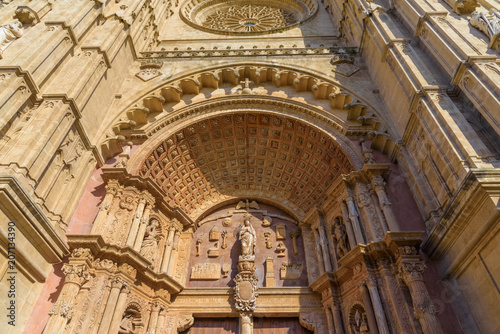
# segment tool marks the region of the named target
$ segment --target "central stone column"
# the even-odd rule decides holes
[[[238,269],[239,272],[234,279],[235,285],[235,307],[240,313],[239,333],[243,334],[249,334],[253,333],[253,315],[256,305],[256,301],[258,294],[258,289],[257,284],[258,280],[255,274],[255,259],[256,235],[255,231],[250,222],[251,215],[246,214],[244,220],[244,224],[239,233],[239,238],[241,242],[242,250],[242,255],[239,256]]]

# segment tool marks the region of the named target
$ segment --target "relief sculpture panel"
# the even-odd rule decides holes
[[[238,255],[250,253],[251,248],[255,257],[256,275],[259,287],[265,286],[266,277],[275,277],[275,286],[307,286],[307,274],[302,236],[294,218],[275,207],[249,200],[231,204],[221,208],[207,216],[198,223],[199,227],[194,233],[190,253],[197,255],[190,258],[187,287],[234,287],[234,279],[238,272]],[[273,259],[272,266],[266,266],[266,260],[269,256]]]

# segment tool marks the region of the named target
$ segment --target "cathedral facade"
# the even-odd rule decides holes
[[[500,333],[500,264],[500,1],[494,0],[2,0],[0,11],[0,304],[2,333],[52,334],[295,333],[375,334]]]

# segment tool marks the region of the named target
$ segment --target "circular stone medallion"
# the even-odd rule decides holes
[[[182,17],[185,22],[199,29],[220,34],[256,34],[280,32],[297,26],[314,15],[317,9],[317,5],[316,0],[249,0],[229,1],[211,0],[203,1],[191,0],[184,4],[180,12]]]

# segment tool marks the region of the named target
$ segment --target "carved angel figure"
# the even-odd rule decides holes
[[[19,20],[15,20],[15,21],[9,24],[0,26],[0,56],[5,49],[8,45],[9,45],[15,40],[23,35],[23,31],[22,24]]]
[[[491,41],[496,35],[500,34],[500,12],[494,9],[492,9],[489,14],[486,14],[478,11],[474,11],[471,15],[471,17],[469,20],[470,24],[475,27],[482,31],[489,36]]]
[[[250,223],[249,217],[244,219],[244,225],[240,231],[239,238],[241,242],[242,248],[242,257],[250,257],[254,255],[256,244],[256,233],[253,227]]]
[[[158,225],[158,221],[154,219],[150,221],[150,222],[146,229],[145,236],[143,242],[141,246],[140,253],[142,255],[151,262],[153,263],[155,259],[157,246],[157,235],[156,228]]]

